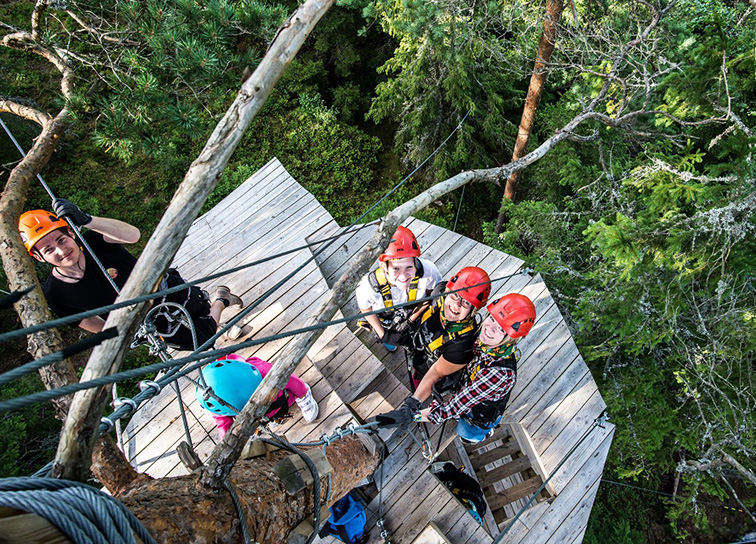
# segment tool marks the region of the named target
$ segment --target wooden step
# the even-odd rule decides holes
[[[514,438],[510,438],[510,439],[494,449],[480,453],[476,452],[468,453],[470,459],[476,469],[476,470],[480,469],[493,462],[501,459],[507,456],[512,455],[520,451],[520,448],[517,442]]]
[[[492,488],[495,483],[513,475],[531,468],[531,461],[525,456],[521,456],[515,458],[511,461],[489,471],[481,470],[479,473],[479,480],[483,488]]]
[[[487,497],[490,508],[495,511],[516,500],[529,497],[536,491],[543,482],[540,476],[536,475],[522,482],[494,495]]]

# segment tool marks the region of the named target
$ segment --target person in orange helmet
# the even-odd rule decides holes
[[[27,250],[35,260],[52,265],[52,271],[42,288],[51,310],[62,317],[112,304],[117,296],[116,291],[94,261],[91,255],[80,247],[63,218],[66,218],[78,227],[87,227],[83,236],[105,268],[107,273],[119,289],[123,288],[137,260],[122,245],[138,242],[141,234],[136,227],[119,220],[90,215],[68,200],[58,198],[53,201],[53,212],[38,209],[26,212],[19,217],[19,232]],[[231,304],[241,305],[242,299],[230,293],[227,287],[219,286],[211,302],[198,300],[205,296],[196,288],[176,293],[189,310],[199,339],[206,339],[215,334],[222,310]],[[90,332],[102,331],[106,316],[90,316],[79,322],[78,326]],[[184,337],[191,331],[172,330],[177,336],[168,336],[165,341],[181,349],[189,349]],[[167,278],[184,283],[176,271],[168,271]],[[162,335],[166,330],[158,330]]]
[[[366,316],[364,321],[360,321],[360,325],[373,331],[379,339],[383,339],[386,329],[407,318],[413,310],[411,306],[395,309],[395,305],[412,301],[426,297],[441,280],[441,275],[434,263],[421,257],[420,247],[414,234],[407,227],[399,226],[384,253],[379,256],[379,266],[363,278],[356,289],[355,295],[361,313],[385,309],[382,313]],[[396,346],[388,342],[383,343],[390,352],[396,350]]]
[[[473,358],[460,372],[460,367],[441,359],[435,362],[418,386],[414,395],[398,410],[377,416],[380,425],[387,427],[407,427],[411,421],[439,423],[451,419],[458,420],[456,432],[466,443],[477,443],[489,436],[501,420],[516,381],[517,371],[517,355],[516,344],[530,332],[535,322],[536,312],[533,302],[526,296],[516,293],[511,293],[493,301],[488,307],[489,315],[483,322],[473,349]],[[430,397],[435,383],[445,377],[456,374],[459,378],[452,389],[452,396],[444,401],[436,399],[425,409],[420,409],[421,403]]]

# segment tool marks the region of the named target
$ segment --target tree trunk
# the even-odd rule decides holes
[[[243,542],[238,514],[227,489],[215,490],[200,484],[196,473],[186,476],[153,480],[143,476],[124,487],[122,477],[114,487],[114,495],[139,519],[154,538],[161,543],[226,543]],[[282,483],[273,473],[273,465],[291,454],[287,451],[280,450],[271,454],[269,460],[264,457],[238,461],[229,475],[228,480],[238,495],[249,524],[252,540],[264,544],[284,544],[290,531],[313,513],[314,505],[313,489],[311,485],[292,495],[287,492]],[[356,486],[361,480],[373,473],[379,458],[371,455],[357,437],[348,437],[337,441],[326,448],[326,456],[332,468],[330,505]],[[327,489],[327,475],[321,475],[321,505],[325,504]],[[109,490],[112,482],[104,482]]]
[[[512,158],[513,162],[525,156],[529,139],[535,120],[537,109],[544,90],[548,72],[548,64],[555,47],[558,25],[564,6],[563,0],[548,0],[544,21],[543,30],[540,40],[536,59],[527,94]],[[521,170],[517,170],[508,178],[502,202],[502,206],[509,200],[514,199],[521,174]],[[501,232],[504,219],[504,214],[500,211],[497,222],[496,233]]]
[[[318,21],[336,0],[306,0],[280,28],[267,53],[253,74],[242,86],[240,93],[216,127],[197,159],[193,162],[125,285],[118,299],[128,299],[142,294],[152,288],[169,265],[189,228],[210,193],[218,182],[224,168],[246,129],[269,95],[280,77]],[[70,479],[80,480],[88,473],[91,461],[91,453],[99,422],[108,397],[104,388],[79,392],[75,396],[63,428],[53,470],[53,476]],[[129,344],[129,333],[136,325],[145,309],[143,305],[115,310],[109,314],[106,327],[115,326],[119,331],[119,337],[105,342],[94,349],[82,376],[82,381],[97,378],[117,371]]]
[[[52,316],[45,300],[31,259],[18,234],[18,220],[24,205],[30,184],[48,161],[67,125],[68,113],[64,110],[53,119],[49,118],[42,125],[43,130],[26,156],[11,172],[0,200],[0,253],[10,289],[16,291],[34,288],[14,305],[24,327],[51,320]],[[52,329],[36,333],[28,337],[28,351],[35,359],[60,350],[64,347],[61,337],[57,330]],[[79,381],[71,361],[67,359],[44,368],[39,371],[45,386],[49,389]],[[53,401],[59,418],[64,419],[70,401],[70,396]],[[40,113],[28,108],[32,113],[27,117],[39,122],[46,117]],[[3,103],[3,108],[13,103]]]

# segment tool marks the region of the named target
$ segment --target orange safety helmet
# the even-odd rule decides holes
[[[419,257],[421,253],[417,240],[413,233],[407,228],[403,226],[399,226],[396,230],[391,241],[383,254],[379,255],[379,261],[383,262],[408,257]]]
[[[33,248],[39,240],[51,232],[61,228],[68,228],[68,224],[64,220],[60,219],[51,212],[39,209],[26,212],[21,215],[19,219],[19,232],[21,237],[28,252],[33,256]]]
[[[526,296],[516,293],[511,293],[493,301],[487,308],[490,314],[498,324],[512,338],[517,338],[526,336],[533,327],[536,316],[536,311],[533,302]]]
[[[484,270],[478,267],[465,267],[449,280],[446,285],[447,290],[452,291],[463,288],[467,286],[476,286],[458,292],[461,297],[470,303],[478,310],[482,308],[486,303],[491,292],[491,285],[489,276]]]

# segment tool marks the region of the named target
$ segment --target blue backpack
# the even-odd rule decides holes
[[[335,537],[345,543],[350,544],[360,544],[366,542],[369,535],[365,533],[365,527],[367,519],[364,507],[360,501],[353,497],[350,492],[335,503],[330,509],[331,515],[319,533],[320,538],[330,535]]]

